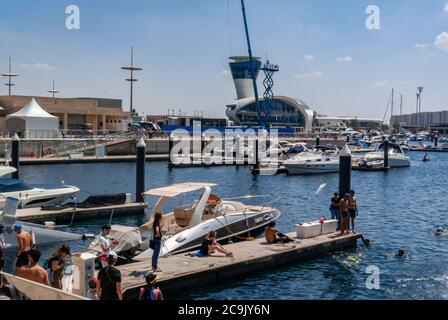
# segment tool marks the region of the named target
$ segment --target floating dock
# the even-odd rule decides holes
[[[444,153],[448,153],[448,149],[444,148],[446,149],[427,148],[419,147],[415,147],[417,148],[410,148],[409,151],[414,152],[429,152],[427,153],[433,152]]]
[[[37,223],[54,222],[57,224],[65,224],[69,223],[73,220],[74,222],[83,221],[91,219],[106,218],[122,216],[144,214],[147,207],[147,203],[131,203],[127,204],[101,207],[87,208],[70,208],[55,210],[43,210],[40,208],[34,208],[18,209],[16,213],[17,220],[25,222]]]
[[[89,156],[85,156],[81,158],[70,158],[66,157],[56,158],[20,158],[20,165],[39,165],[62,164],[77,164],[100,163],[133,163],[137,161],[135,155],[131,155],[127,156],[111,156],[101,157]],[[169,154],[162,154],[160,155],[146,155],[146,162],[169,161]],[[6,163],[5,159],[0,159],[0,163]]]
[[[227,257],[213,256],[202,258],[195,257],[182,254],[159,258],[159,267],[164,272],[158,273],[160,279],[158,283],[168,301],[174,299],[179,294],[184,295],[198,288],[214,287],[242,277],[259,273],[282,266],[296,263],[323,256],[335,252],[355,247],[362,234],[341,237],[338,233],[331,234],[303,240],[298,240],[295,233],[287,235],[296,241],[292,243],[268,245],[264,239],[236,243],[226,246],[227,250],[233,252],[234,257]],[[138,299],[139,289],[145,285],[144,275],[151,270],[151,261],[134,263],[117,267],[122,273],[122,286],[124,294],[124,299],[133,300]]]

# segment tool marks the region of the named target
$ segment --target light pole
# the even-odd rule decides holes
[[[54,99],[55,101],[55,94],[60,93],[60,91],[56,90],[55,87],[55,79],[53,79],[52,90],[50,90],[47,92],[52,94],[53,101]]]
[[[134,77],[134,72],[144,70],[140,67],[134,66],[133,63],[133,47],[131,47],[131,65],[127,66],[123,66],[121,69],[123,70],[130,71],[131,76],[128,80],[127,78],[126,81],[130,82],[130,108],[131,118],[132,120],[133,112],[133,84],[139,80],[135,78]]]
[[[20,76],[17,74],[12,73],[11,66],[11,57],[9,57],[9,69],[7,73],[3,73],[2,76],[8,78],[8,83],[5,83],[5,86],[8,86],[8,95],[11,96],[11,88],[16,85],[12,83],[12,78]]]

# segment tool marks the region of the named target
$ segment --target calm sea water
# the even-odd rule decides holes
[[[371,247],[367,248],[360,243],[357,249],[308,262],[233,281],[222,286],[187,296],[169,297],[175,299],[268,299],[274,296],[280,299],[448,299],[448,237],[434,237],[435,230],[440,227],[448,228],[447,190],[448,154],[431,154],[431,163],[421,162],[423,153],[412,153],[413,162],[411,168],[395,169],[388,172],[353,173],[353,187],[358,194],[360,212],[358,227],[371,242]],[[322,216],[328,217],[329,200],[338,187],[338,175],[304,176],[290,176],[282,175],[253,177],[247,168],[224,167],[181,169],[169,171],[165,163],[151,163],[147,165],[146,188],[160,187],[176,183],[191,181],[217,183],[214,192],[224,198],[248,195],[272,195],[281,199],[279,207],[283,214],[278,227],[285,231],[292,231],[297,223],[315,220]],[[24,166],[21,170],[22,179],[36,183],[65,183],[78,186],[82,191],[79,196],[81,200],[92,194],[103,194],[125,192],[135,192],[135,164],[94,164],[78,165]],[[381,290],[368,290],[365,283],[368,276],[366,268],[373,265],[380,269]],[[97,233],[106,219],[76,225],[68,230],[80,233]],[[114,223],[137,225],[146,220],[144,216],[114,219]],[[344,263],[349,256],[357,256],[360,262],[349,269]],[[395,258],[395,254],[400,248],[408,253],[407,258]],[[44,248],[44,253],[48,254],[53,248]],[[76,243],[85,247],[86,243]]]

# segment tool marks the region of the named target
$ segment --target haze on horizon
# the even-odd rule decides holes
[[[6,3],[0,13],[0,72],[7,71],[8,56],[13,56],[13,71],[20,74],[12,93],[19,95],[47,96],[54,77],[61,97],[98,97],[123,99],[124,110],[129,106],[129,85],[123,80],[129,76],[119,67],[129,64],[130,46],[135,47],[135,63],[145,69],[136,75],[139,80],[135,89],[135,107],[138,112],[146,114],[165,114],[173,108],[191,114],[200,109],[206,116],[225,117],[225,105],[232,102],[236,95],[228,67],[228,57],[232,55],[247,55],[247,50],[239,0],[208,1],[204,0],[150,0],[108,1],[104,0],[42,1],[20,0]],[[275,94],[300,98],[309,104],[313,110],[323,114],[383,118],[391,90],[395,88],[397,102],[400,94],[404,93],[404,113],[415,112],[416,87],[424,86],[423,111],[448,110],[448,0],[419,1],[353,0],[342,1],[310,0],[245,0],[254,55],[269,59],[280,66],[280,73],[276,75]],[[381,9],[381,30],[368,30],[365,25],[367,7],[373,4]],[[80,8],[81,30],[67,30],[65,23],[68,16],[65,11],[68,5],[76,5]],[[7,87],[2,87],[0,95],[7,94]]]

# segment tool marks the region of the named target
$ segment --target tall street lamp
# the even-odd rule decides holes
[[[133,61],[133,47],[131,47],[131,64],[128,66],[123,66],[121,69],[123,70],[130,71],[131,76],[128,80],[127,78],[126,81],[130,82],[130,107],[131,119],[133,115],[133,84],[139,80],[135,78],[134,77],[134,72],[144,70],[140,67],[134,66]]]

